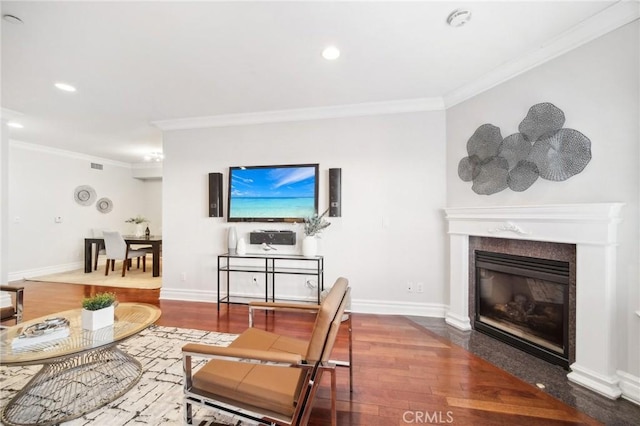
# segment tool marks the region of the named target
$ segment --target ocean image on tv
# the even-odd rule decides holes
[[[270,167],[264,168],[231,169],[231,175],[230,218],[301,218],[310,216],[315,213],[315,167]]]

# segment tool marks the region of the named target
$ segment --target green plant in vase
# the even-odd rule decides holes
[[[82,304],[83,309],[90,311],[94,311],[112,306],[117,300],[115,293],[107,292],[102,293],[98,293],[92,297],[84,298]]]
[[[82,328],[91,331],[114,325],[114,320],[115,306],[117,301],[115,293],[105,292],[103,293],[98,293],[91,297],[84,298],[82,302]]]
[[[302,252],[304,257],[313,257],[317,255],[317,240],[324,229],[325,229],[332,224],[324,218],[330,209],[326,209],[321,215],[315,214],[313,216],[305,218],[303,224],[305,237],[302,243]]]

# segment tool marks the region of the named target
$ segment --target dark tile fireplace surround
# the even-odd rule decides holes
[[[518,348],[554,364],[560,365],[566,369],[575,361],[576,287],[576,249],[574,244],[473,236],[469,236],[469,315],[474,329]],[[491,285],[495,294],[499,285],[506,287],[511,284],[522,287],[537,285],[548,287],[558,287],[558,291],[563,291],[562,299],[563,305],[551,310],[555,305],[545,304],[531,296],[528,288],[513,291],[506,289],[498,296],[486,294],[492,289],[484,288],[482,297],[477,297],[481,282],[484,286]],[[555,323],[553,333],[537,333],[543,326],[526,325],[524,317],[542,322],[543,314],[554,317]],[[538,270],[555,269],[562,269],[562,275],[558,278],[551,276],[548,281],[539,279],[551,274]],[[494,282],[486,283],[478,280],[477,271],[487,272]],[[487,306],[486,301],[490,299],[502,299],[498,303]],[[532,266],[520,265],[520,259],[533,262]],[[563,284],[555,284],[555,280],[567,282]],[[525,278],[522,274],[537,278]],[[498,278],[503,278],[503,282],[498,282]],[[480,270],[476,262],[480,263]]]

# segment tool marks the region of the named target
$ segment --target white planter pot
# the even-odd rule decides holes
[[[142,237],[144,234],[143,224],[136,224],[135,230],[135,234],[133,234],[137,237]]]
[[[90,311],[85,309],[82,310],[82,328],[86,330],[96,330],[105,327],[110,326],[114,324],[114,305],[109,306],[109,307],[94,311]]]
[[[303,256],[308,257],[313,257],[317,255],[318,247],[317,242],[317,238],[314,236],[306,236],[302,242],[302,252]]]

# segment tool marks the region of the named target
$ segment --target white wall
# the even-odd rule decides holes
[[[47,148],[42,146],[11,141],[9,151],[9,189],[8,224],[9,252],[8,261],[9,281],[55,272],[80,268],[83,258],[84,237],[91,236],[91,228],[106,228],[119,230],[125,233],[131,233],[134,227],[124,222],[127,218],[140,214],[148,217],[154,223],[161,223],[160,200],[151,202],[153,195],[160,195],[159,183],[148,184],[132,177],[130,165]],[[90,185],[96,190],[97,198],[106,197],[111,199],[114,207],[110,213],[105,214],[98,211],[95,204],[83,207],[74,201],[74,189],[81,185]],[[91,162],[103,164],[103,170],[90,169]],[[54,218],[58,216],[62,217],[62,223],[55,223]]]
[[[640,378],[640,322],[634,313],[640,306],[640,273],[638,267],[640,236],[639,190],[640,186],[640,142],[639,120],[640,114],[639,25],[636,21],[475,97],[447,110],[447,205],[452,207],[551,204],[600,202],[624,202],[623,221],[621,225],[617,272],[618,292],[619,365],[621,369]],[[591,140],[593,158],[583,172],[563,182],[553,182],[540,179],[524,192],[503,191],[489,196],[476,195],[471,189],[471,183],[463,182],[457,175],[458,162],[466,155],[466,143],[477,127],[485,123],[491,123],[501,128],[503,138],[517,132],[518,126],[531,106],[541,102],[551,102],[564,111],[566,118],[565,127],[579,130]]]
[[[353,288],[353,306],[355,310],[430,315],[442,315],[446,303],[444,273],[445,234],[442,212],[445,199],[445,182],[444,112],[440,111],[246,126],[164,132],[163,218],[165,230],[162,297],[216,301],[216,255],[226,252],[227,218],[207,218],[207,178],[209,172],[223,172],[226,193],[229,166],[310,163],[319,163],[321,172],[319,210],[327,208],[328,168],[342,168],[342,218],[330,218],[332,225],[324,232],[319,251],[325,256],[326,283],[330,285],[339,275],[349,278]],[[294,228],[301,242],[301,225],[236,224],[240,238],[253,229]],[[305,294],[303,278],[298,278],[281,287],[283,296]],[[424,293],[408,293],[405,288],[408,281],[425,283]],[[300,252],[300,244],[292,249],[279,245],[281,252]],[[248,284],[250,277],[237,276],[235,283]]]

